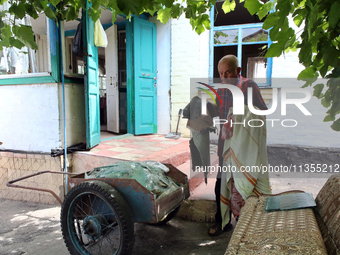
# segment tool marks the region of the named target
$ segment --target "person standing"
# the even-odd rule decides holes
[[[247,88],[251,87],[253,90],[253,105],[262,110],[267,110],[267,107],[261,95],[259,88],[255,82],[240,75],[241,69],[237,57],[233,55],[226,55],[219,60],[218,67],[218,71],[222,84],[228,84],[236,86],[244,93],[244,104],[247,105],[248,97]],[[223,232],[232,230],[232,226],[230,222],[222,228],[222,219],[220,202],[221,188],[221,172],[218,172],[215,187],[215,192],[217,209],[215,217],[215,224],[208,229],[208,235],[215,236],[222,234]],[[221,99],[222,105],[216,100],[220,119],[227,119],[230,107],[233,107],[233,97],[231,92],[226,88],[219,88],[217,92]],[[219,135],[218,149],[219,165],[222,169],[223,165],[223,157],[222,157],[224,142],[222,138],[222,126]],[[232,194],[233,198],[230,202],[237,203],[237,207],[242,207],[244,203],[242,196],[238,193],[236,188],[232,188]],[[238,214],[233,216],[238,217]],[[231,220],[231,214],[229,218]]]

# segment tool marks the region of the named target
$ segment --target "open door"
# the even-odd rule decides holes
[[[118,59],[117,36],[117,25],[113,25],[106,30],[108,44],[105,50],[106,68],[106,89],[107,111],[107,130],[111,132],[119,133],[119,100],[118,77]]]
[[[134,134],[149,134],[157,132],[157,44],[156,25],[153,23],[136,17],[132,17],[133,27],[133,65],[134,87]]]
[[[91,148],[100,143],[100,118],[99,95],[98,68],[98,48],[94,44],[94,23],[91,18],[88,18],[87,11],[83,11],[83,31],[84,53],[84,60],[85,70],[84,74],[85,88],[85,96],[86,118],[86,126],[87,148]]]

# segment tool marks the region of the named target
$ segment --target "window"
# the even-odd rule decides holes
[[[217,67],[218,61],[224,56],[228,54],[232,54],[238,57],[240,65],[242,69],[241,73],[243,77],[250,78],[256,81],[259,86],[271,86],[271,78],[272,58],[264,58],[267,47],[271,42],[269,36],[268,31],[262,29],[263,21],[265,20],[259,20],[258,16],[249,14],[248,10],[244,6],[244,2],[242,3],[237,2],[235,10],[227,14],[224,13],[222,9],[223,1],[216,3],[216,7],[211,11],[212,23],[211,38],[210,73],[210,78],[219,78]]]
[[[31,25],[34,33],[35,41],[38,46],[38,50],[32,50],[31,48],[25,47],[19,49],[15,47],[7,48],[3,48],[0,52],[0,75],[11,75],[7,78],[13,77],[15,75],[25,75],[33,73],[45,73],[50,72],[49,56],[49,52],[47,32],[47,22],[46,17],[43,13],[35,20],[28,16],[27,16],[20,20],[16,19],[16,24]],[[5,22],[7,22],[7,24],[11,24],[11,20],[15,19],[13,15],[6,14]],[[5,10],[9,8],[9,3],[6,3],[0,7],[1,10]]]

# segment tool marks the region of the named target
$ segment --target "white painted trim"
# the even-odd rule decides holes
[[[0,77],[0,81],[1,79],[5,79],[22,78],[36,77],[51,76],[51,73],[49,72],[43,72],[41,73],[37,73],[21,74],[9,74],[1,75]]]

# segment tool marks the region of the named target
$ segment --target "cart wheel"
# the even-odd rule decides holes
[[[64,199],[61,210],[61,227],[64,240],[70,253],[74,255],[89,255],[106,254],[110,255],[115,254],[120,255],[127,254],[131,254],[134,243],[134,222],[128,205],[122,196],[115,188],[108,184],[100,181],[92,181],[90,182],[84,182],[72,188]]]
[[[177,207],[164,218],[160,221],[157,223],[155,224],[158,225],[163,225],[172,219],[178,212],[180,208],[180,205]]]

